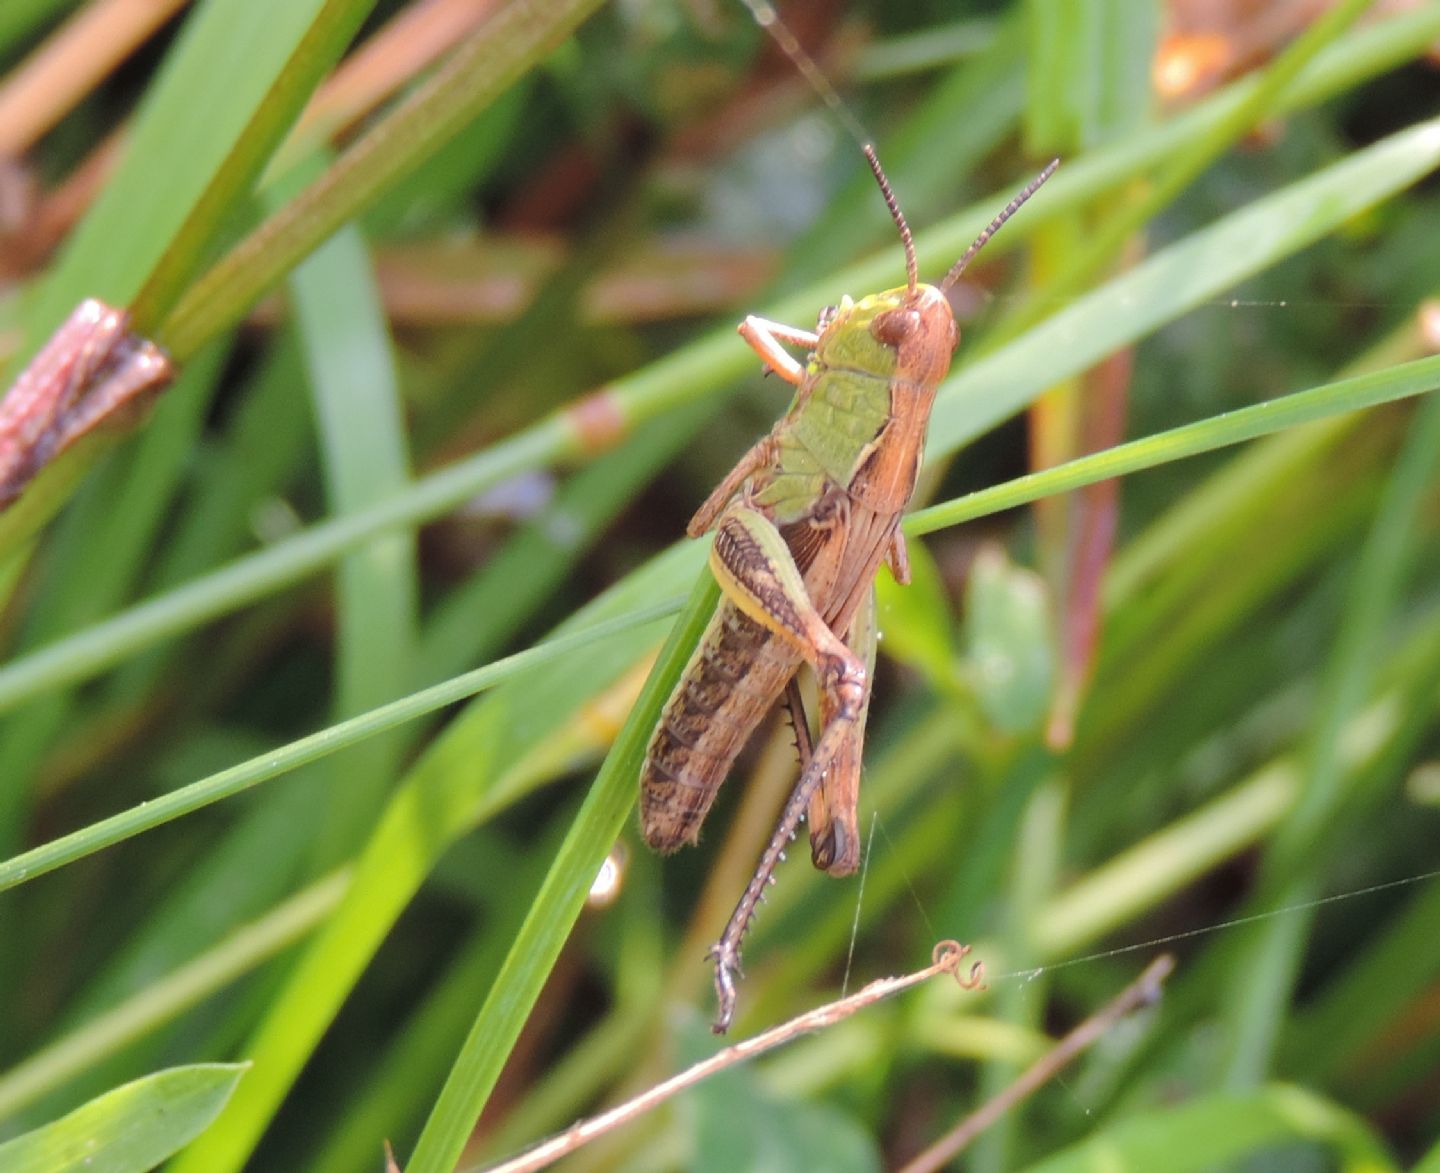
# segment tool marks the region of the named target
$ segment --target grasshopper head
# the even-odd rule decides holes
[[[834,359],[856,361],[860,369],[897,376],[904,383],[932,390],[947,373],[950,359],[959,342],[959,332],[946,294],[990,238],[1058,167],[1057,159],[1002,210],[960,258],[937,287],[920,283],[912,234],[872,146],[866,145],[863,151],[901,238],[905,256],[907,284],[861,300],[852,306],[848,300],[820,317],[821,350],[834,328],[844,323],[848,354],[834,354]],[[871,342],[861,343],[862,331]]]
[[[820,317],[820,340],[816,348],[817,357],[828,366],[871,372],[880,377],[899,375],[923,382],[937,382],[944,374],[959,336],[948,301],[937,288],[927,285],[899,287],[852,302],[847,296],[838,306],[828,308]]]
[[[918,282],[917,258],[911,233],[873,148],[866,144],[864,152],[898,231],[904,248],[907,284],[854,302],[848,298],[820,314],[816,355],[823,363],[897,379],[897,385],[932,391],[945,375],[961,336],[946,294],[992,236],[1054,172],[1059,160],[1054,161],[998,214],[944,277],[938,287]]]
[[[847,298],[822,314],[817,357],[828,366],[866,371],[885,378],[898,377],[904,381],[932,387],[944,377],[960,336],[948,299],[937,287],[923,284],[895,288],[852,302]]]
[[[932,388],[945,377],[952,355],[960,340],[960,333],[949,302],[942,290],[927,284],[889,290],[875,299],[886,304],[877,309],[869,324],[869,332],[879,344],[894,351],[896,373],[913,383]]]

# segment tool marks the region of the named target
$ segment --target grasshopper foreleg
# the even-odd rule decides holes
[[[741,972],[740,947],[755,910],[800,819],[832,769],[846,770],[846,756],[865,714],[869,693],[869,673],[866,663],[830,629],[810,599],[788,546],[770,519],[753,507],[737,502],[721,517],[711,555],[711,566],[725,594],[748,616],[791,644],[815,670],[821,691],[823,728],[756,869],[711,955],[716,967],[715,982],[719,1006],[715,1028],[718,1034],[728,1028],[733,1015],[736,979]]]
[[[819,337],[816,333],[792,327],[750,314],[745,318],[737,329],[742,338],[760,355],[767,368],[792,385],[800,386],[806,374],[805,366],[786,351],[782,344],[786,342],[812,350],[818,345]]]
[[[793,385],[801,385],[805,377],[805,367],[786,351],[782,344],[786,342],[812,350],[819,343],[817,334],[752,315],[746,317],[737,331],[765,362],[767,371],[773,371]],[[773,436],[765,436],[751,448],[702,504],[687,526],[687,534],[694,539],[709,530],[749,476],[757,469],[772,465],[776,454]]]

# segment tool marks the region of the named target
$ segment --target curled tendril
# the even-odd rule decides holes
[[[953,975],[958,985],[967,990],[985,990],[983,962],[977,961],[971,964],[967,972],[962,975],[959,964],[971,951],[971,947],[952,940],[945,940],[937,943],[932,951],[932,964],[942,971]]]
[[[953,972],[961,959],[970,951],[970,947],[962,944],[952,939],[948,939],[937,942],[932,951],[932,964],[944,970]]]

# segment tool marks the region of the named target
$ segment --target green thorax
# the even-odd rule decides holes
[[[900,307],[908,292],[903,286],[850,303],[848,298],[835,311],[822,333],[807,366],[807,373],[787,413],[771,432],[780,452],[770,472],[757,474],[754,500],[781,522],[803,517],[830,483],[848,487],[891,415],[890,380],[897,362],[894,349],[878,341],[869,330],[872,319],[879,313]]]

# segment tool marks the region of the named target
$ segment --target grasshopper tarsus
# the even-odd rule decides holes
[[[716,1017],[712,1025],[712,1032],[718,1035],[726,1033],[732,1023],[736,999],[736,980],[743,978],[738,951],[726,949],[722,942],[710,950],[709,957],[715,962],[715,976],[714,981],[718,1005]]]

